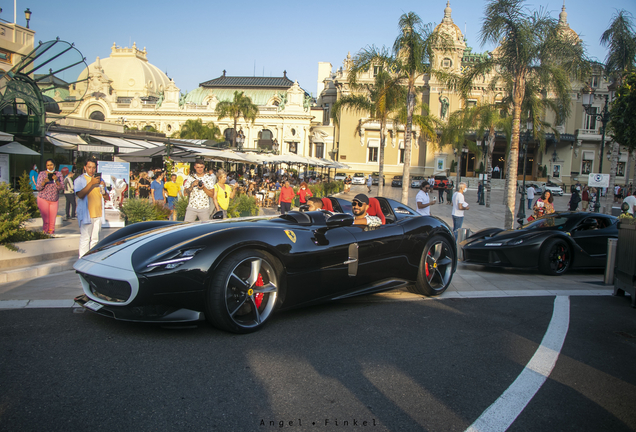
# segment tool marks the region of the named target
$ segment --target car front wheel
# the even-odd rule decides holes
[[[234,254],[225,259],[216,270],[207,294],[205,315],[208,322],[218,329],[240,334],[253,332],[261,328],[267,321],[275,310],[282,271],[280,264],[276,259],[267,253],[256,250],[246,250]]]
[[[435,236],[427,241],[421,259],[416,283],[409,286],[409,290],[414,293],[429,296],[436,296],[441,294],[447,289],[451,282],[455,258],[455,253],[450,241],[441,236]]]
[[[570,249],[566,242],[560,239],[554,238],[546,241],[540,251],[539,268],[541,272],[547,275],[562,275],[568,270],[571,260],[571,254]]]

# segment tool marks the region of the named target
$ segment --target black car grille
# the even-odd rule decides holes
[[[468,250],[464,249],[465,260],[469,262],[487,264],[509,265],[510,263],[503,253],[493,250]]]
[[[130,298],[132,291],[132,287],[128,282],[124,281],[105,278],[84,274],[80,274],[88,283],[92,294],[103,300],[111,302],[125,302]]]

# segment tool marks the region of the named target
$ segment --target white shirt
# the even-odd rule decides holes
[[[460,204],[461,204],[463,208],[465,202],[463,193],[462,193],[458,191],[453,194],[452,201],[453,207],[452,212],[452,216],[461,217],[465,216],[464,215],[464,210],[460,209]]]
[[[435,179],[432,177],[430,178],[429,178],[428,182],[431,186],[432,187],[433,187],[435,183]]]
[[[210,208],[210,197],[201,189],[195,186],[190,193],[189,202],[188,207],[195,209],[206,209]],[[189,188],[192,183],[196,181],[202,180],[206,188],[211,190],[214,186],[212,179],[208,174],[198,177],[196,173],[192,176],[188,176],[184,181],[183,185],[184,189]]]
[[[535,193],[534,188],[530,186],[527,190],[527,199],[532,200],[534,199]]]
[[[430,215],[430,206],[428,206],[424,208],[418,208],[417,203],[421,203],[425,205],[430,203],[430,198],[428,193],[426,193],[422,190],[420,190],[416,196],[416,211],[421,215]]]
[[[634,195],[630,195],[623,200],[624,203],[628,203],[630,207],[629,208],[628,213],[632,215],[634,215],[634,207],[636,204],[636,198]]]

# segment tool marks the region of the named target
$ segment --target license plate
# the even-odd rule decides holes
[[[103,307],[103,305],[93,301],[89,301],[85,303],[84,306],[85,307],[94,311],[97,311]]]

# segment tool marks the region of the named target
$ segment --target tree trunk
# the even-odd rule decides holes
[[[379,171],[378,188],[378,192],[377,196],[383,196],[383,189],[384,165],[385,145],[386,139],[385,135],[386,127],[386,122],[383,120],[381,120],[380,125],[380,133],[381,135],[380,139],[379,160]]]
[[[625,167],[625,171],[624,175],[625,181],[625,185],[630,185],[631,183],[630,179],[631,173],[631,165],[633,162],[634,156],[634,152],[628,150],[628,156]]]
[[[620,149],[620,145],[615,142],[611,142],[611,148],[610,171],[609,184],[605,199],[604,201],[605,205],[605,212],[601,208],[601,212],[608,214],[611,214],[611,209],[613,205],[614,201],[614,188],[616,184],[616,175],[619,156],[618,155]],[[602,158],[605,155],[601,155]]]
[[[508,157],[508,168],[506,174],[506,190],[505,194],[506,198],[504,226],[504,229],[512,229],[515,220],[517,182],[518,162],[519,148],[521,108],[524,96],[524,91],[525,83],[523,78],[519,76],[513,91],[513,112],[512,133],[510,151]]]
[[[406,205],[408,205],[408,197],[410,182],[409,183],[410,176],[411,154],[412,142],[411,144],[412,128],[412,122],[415,105],[415,97],[414,78],[410,78],[409,83],[407,97],[407,122],[405,130],[405,148],[403,172],[403,178],[401,202]]]
[[[461,181],[461,165],[462,157],[463,153],[461,148],[459,149],[458,150],[458,159],[456,167],[457,172],[456,175],[456,180],[455,191],[457,191],[458,186],[459,188],[459,184]]]
[[[491,198],[491,188],[492,166],[492,156],[494,148],[495,140],[496,136],[494,131],[492,128],[488,138],[487,153],[487,164],[486,171],[487,175],[486,180],[486,199],[485,204],[487,208],[490,208]]]

